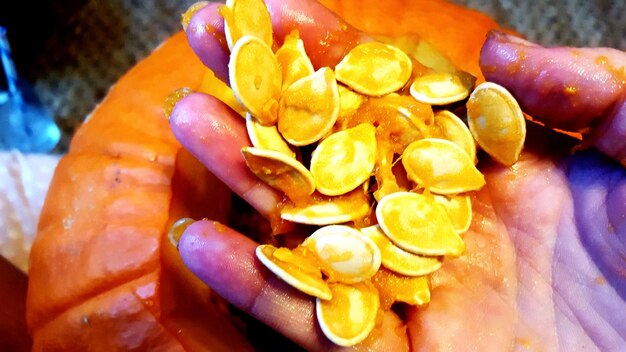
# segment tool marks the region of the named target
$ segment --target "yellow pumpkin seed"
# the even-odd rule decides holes
[[[434,201],[444,206],[452,222],[452,224],[457,233],[462,234],[468,230],[472,219],[472,205],[470,197],[466,195],[451,195],[447,196],[437,195],[433,195]]]
[[[231,52],[236,42],[243,37],[249,35],[255,36],[264,42],[271,48],[273,43],[273,30],[270,15],[263,0],[226,0],[225,6],[219,7],[219,12],[224,19],[224,29],[226,41]]]
[[[393,46],[377,42],[369,42],[357,46],[351,50],[335,68],[338,81],[342,82],[354,90],[360,93],[371,96],[380,96],[394,92],[403,87],[409,79],[412,71],[412,63],[409,57],[399,49]]]
[[[468,154],[471,160],[476,161],[476,145],[473,137],[467,126],[460,118],[450,111],[442,110],[435,113],[435,119],[434,117],[435,126],[438,127],[436,138],[440,138],[448,140],[457,144]]]
[[[421,306],[430,302],[431,296],[429,281],[428,276],[413,277],[403,276],[385,268],[381,268],[372,279],[372,284],[378,289],[382,309],[387,310],[391,309],[391,305],[396,302],[402,302],[414,306]]]
[[[246,110],[237,99],[232,89],[224,82],[215,76],[214,72],[207,68],[203,77],[200,87],[197,91],[211,95],[223,102],[243,117],[246,117]]]
[[[241,151],[250,170],[258,177],[267,184],[283,192],[293,201],[297,203],[307,199],[315,190],[315,184],[311,174],[299,161],[280,152],[250,147],[244,147]]]
[[[363,281],[372,277],[379,268],[381,263],[381,253],[377,246],[368,238],[364,236],[357,230],[351,227],[342,225],[330,225],[318,229],[301,244],[317,255],[322,266],[322,270],[328,275],[330,281],[338,281],[346,283],[354,283]]]
[[[427,196],[410,192],[398,192],[389,195],[380,200],[376,208],[376,216],[382,230],[395,245],[411,253],[429,256],[437,256],[441,255],[458,256],[464,252],[465,246],[463,241],[456,232],[444,207]]]
[[[315,260],[291,250],[284,248],[277,248],[271,245],[261,245],[256,248],[256,255],[260,262],[276,275],[291,286],[306,294],[316,297],[322,300],[328,300],[332,298],[332,293],[328,285],[323,279],[321,271],[316,265]]]
[[[281,75],[278,63],[271,49],[267,44],[256,37],[247,35],[237,41],[232,50],[229,63],[229,76],[232,89],[239,102],[255,117],[263,124],[268,125],[274,124],[277,118],[278,101],[281,91]]]
[[[335,197],[324,196],[322,195],[317,196],[314,194],[306,204],[301,205],[285,204],[281,210],[281,219],[303,224],[316,225],[324,225],[339,224],[362,219],[370,213],[370,208],[369,197],[363,188],[358,188],[346,194]]]
[[[340,283],[329,284],[330,289],[333,297],[329,300],[322,300],[318,299],[316,302],[316,310],[318,321],[322,330],[326,337],[337,345],[347,347],[355,345],[364,340],[374,328],[380,305],[378,292],[371,282],[363,282],[352,285]]]
[[[392,243],[379,226],[375,225],[370,227],[362,228],[360,231],[377,245],[381,253],[381,262],[384,267],[399,274],[407,276],[421,276],[429,274],[441,268],[442,264],[442,257],[423,256],[411,253],[403,250]]]
[[[283,90],[287,88],[296,81],[302,78],[312,75],[315,71],[311,62],[306,53],[303,42],[300,38],[297,30],[293,30],[290,34],[286,36],[283,45],[276,51],[276,57],[282,72],[282,84]]]
[[[345,194],[355,189],[370,178],[376,162],[376,128],[370,124],[361,124],[353,128],[334,133],[322,141],[312,153],[310,169],[316,184],[316,189],[322,194],[331,196]]]
[[[489,82],[485,82],[476,87],[467,103],[469,129],[479,146],[494,159],[503,165],[510,166],[518,160],[526,138],[526,122],[518,103],[512,95],[502,86]]]
[[[248,113],[246,115],[246,126],[249,138],[253,146],[260,149],[272,150],[280,152],[293,158],[295,158],[296,154],[283,138],[278,131],[276,125],[265,126],[258,122],[258,120]]]
[[[420,76],[415,79],[410,88],[410,93],[417,101],[432,105],[445,105],[454,103],[465,99],[469,94],[469,89],[463,83],[460,77],[453,73],[436,72]]]
[[[331,130],[337,119],[340,107],[338,88],[333,71],[328,68],[322,68],[313,74],[297,81],[291,85],[282,93],[278,115],[278,130],[289,143],[296,146],[303,146],[317,142]]]
[[[441,139],[430,138],[416,141],[410,144],[402,154],[402,163],[410,180],[434,193],[443,194],[453,194],[480,189],[485,183],[484,177],[476,167],[466,152],[455,143]]]

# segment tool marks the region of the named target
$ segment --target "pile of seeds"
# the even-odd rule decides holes
[[[294,249],[280,248],[265,244],[257,247],[256,255],[266,267],[293,287],[317,299],[317,318],[324,334],[337,345],[352,346],[364,340],[380,320],[380,310],[388,310],[395,301],[411,305],[425,305],[430,299],[428,275],[442,267],[443,258],[461,256],[466,248],[461,235],[468,230],[473,215],[469,192],[479,190],[486,181],[477,168],[476,143],[497,161],[509,166],[517,161],[525,138],[525,121],[515,99],[503,88],[492,83],[483,83],[474,89],[474,80],[467,73],[426,67],[397,47],[379,42],[363,43],[352,49],[338,65],[315,70],[296,30],[284,38],[280,47],[275,44],[270,16],[262,0],[230,0],[219,10],[225,20],[225,35],[230,52],[229,75],[232,90],[212,79],[200,89],[217,96],[244,116],[252,147],[244,147],[241,152],[251,171],[269,185],[283,192],[287,198],[280,215],[284,220],[320,227]],[[444,108],[467,99],[468,127],[463,120]]]

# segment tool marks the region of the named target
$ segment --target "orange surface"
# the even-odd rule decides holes
[[[19,270],[4,258],[0,255],[0,302],[2,302],[2,309],[0,309],[0,351],[24,352],[30,351],[32,342],[30,337],[26,329],[25,318],[25,304],[24,300],[27,288],[27,276]]]
[[[169,223],[182,216],[203,216],[224,217],[225,209],[210,208],[207,202],[217,196],[222,198],[229,193],[181,147],[171,133],[162,108],[165,96],[181,86],[198,87],[205,69],[194,56],[182,33],[175,36],[122,78],[75,136],[68,154],[61,160],[53,178],[40,220],[38,234],[33,245],[27,305],[27,321],[33,337],[33,350],[82,350],[89,346],[108,351],[165,346],[172,349],[222,350],[230,346],[245,349],[250,348],[220,306],[212,303],[214,295],[187,271],[165,237]]]
[[[182,216],[224,218],[228,210],[227,202],[222,208],[210,207],[219,199],[228,199],[229,192],[175,141],[161,110],[166,96],[179,87],[199,87],[205,70],[189,49],[183,34],[179,33],[130,71],[112,88],[107,97],[75,135],[68,155],[63,158],[56,171],[41,216],[38,235],[33,245],[27,305],[27,320],[33,339],[34,350],[128,350],[134,348],[144,350],[247,350],[249,345],[224,312],[219,299],[184,267],[174,248],[167,244],[168,225]],[[417,34],[445,53],[462,68],[476,74],[480,47],[488,29],[495,27],[495,23],[481,14],[439,1],[324,0],[325,4],[356,26],[369,32],[391,35]]]
[[[350,24],[368,33],[380,34],[392,37],[404,35],[414,35],[427,41],[440,51],[444,53],[460,68],[471,73],[476,76],[482,76],[478,64],[479,54],[487,32],[498,26],[493,20],[480,12],[462,7],[442,0],[395,0],[391,1],[369,0],[352,1],[338,0],[320,0],[326,7],[339,14]]]

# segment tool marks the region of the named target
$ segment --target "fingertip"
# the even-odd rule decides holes
[[[229,83],[228,70],[229,52],[224,33],[224,18],[218,14],[218,9],[221,4],[217,3],[211,3],[196,12],[191,18],[186,30],[186,34],[189,44],[194,52],[203,63],[206,66],[214,72],[217,77],[223,81]]]

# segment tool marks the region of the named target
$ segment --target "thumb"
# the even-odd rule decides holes
[[[368,40],[366,36],[357,30],[321,4],[313,0],[265,0],[271,18],[275,37],[281,40],[294,29],[298,30],[304,43],[305,49],[312,62],[313,66],[317,68],[325,66],[334,67],[345,55],[348,51],[361,42]],[[223,5],[213,3],[199,10],[192,16],[186,31],[188,42],[200,60],[222,80],[228,83],[228,63],[229,55],[224,34],[224,20],[218,13],[218,7]]]
[[[517,98],[523,110],[548,126],[576,132],[590,132],[584,137],[599,150],[626,165],[626,53],[612,48],[578,48],[562,47],[546,48],[507,34],[493,31],[488,36],[481,52],[480,65],[486,79],[504,86]]]

